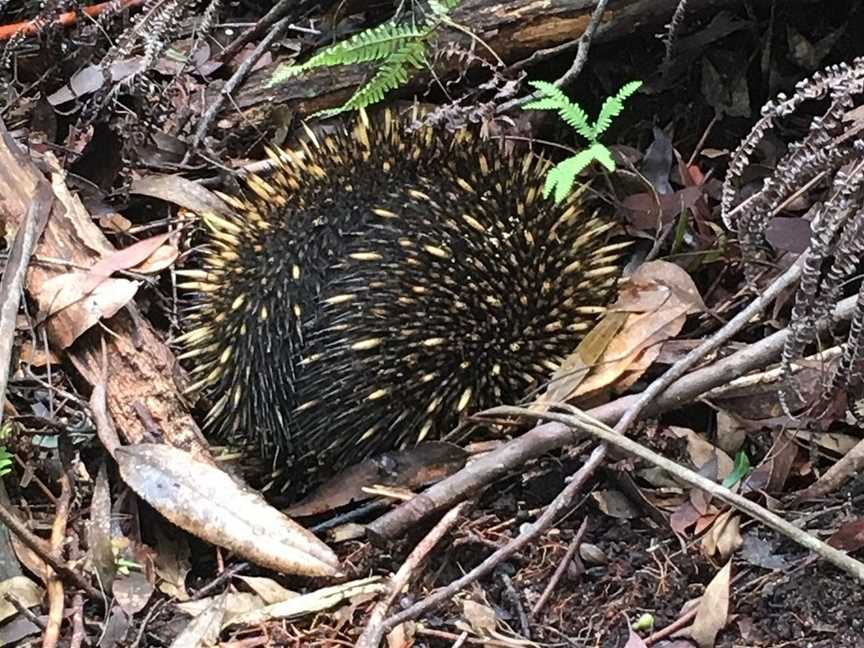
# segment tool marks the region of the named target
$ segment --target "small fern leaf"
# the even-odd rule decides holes
[[[534,81],[529,84],[543,94],[542,98],[524,105],[526,109],[557,110],[561,118],[577,131],[581,135],[590,141],[594,141],[593,133],[587,113],[576,103],[570,100],[558,87],[551,83],[540,81]]]
[[[459,0],[429,0],[428,4],[431,11],[435,16],[442,17],[446,17],[453,8],[459,4]]]
[[[589,148],[558,163],[548,172],[544,186],[544,197],[548,197],[554,190],[554,202],[560,204],[565,199],[572,189],[577,175],[594,160]]]
[[[613,119],[620,114],[623,109],[625,101],[641,87],[642,81],[634,81],[626,84],[622,87],[616,95],[608,97],[604,102],[596,122],[592,128],[595,140],[609,128]]]
[[[616,167],[616,164],[609,149],[602,143],[594,143],[588,150],[593,160],[597,160],[599,162],[610,172],[615,171]]]
[[[268,85],[272,86],[300,73],[315,68],[362,63],[385,60],[401,51],[405,45],[428,37],[428,30],[422,27],[405,24],[386,23],[361,32],[345,40],[326,48],[312,57],[303,64],[284,66],[277,70]]]
[[[386,93],[399,87],[407,82],[409,77],[409,70],[421,67],[423,63],[423,56],[425,52],[425,43],[421,41],[409,41],[400,49],[387,58],[378,69],[373,77],[356,91],[343,105],[335,108],[317,112],[313,116],[327,118],[351,110],[358,110],[379,102],[385,97]]]

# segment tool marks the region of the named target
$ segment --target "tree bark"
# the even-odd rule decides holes
[[[492,48],[506,64],[513,64],[536,51],[576,43],[588,26],[596,4],[594,0],[465,0],[453,10],[452,19]],[[223,116],[230,120],[237,117],[236,108],[240,108],[243,114],[237,125],[245,121],[259,124],[276,105],[303,114],[340,105],[367,79],[374,68],[365,64],[316,69],[271,86],[269,82],[283,61],[275,62],[254,72],[234,98],[236,104],[227,107]],[[594,37],[594,42],[611,42],[645,30],[660,31],[671,17],[679,0],[611,0]],[[741,4],[741,0],[689,0],[685,19],[690,20],[696,15],[736,4]],[[442,29],[440,38],[444,41],[458,43],[465,47],[471,46],[471,38],[465,32],[453,29]],[[478,45],[474,48],[478,55],[485,56],[484,47]],[[408,90],[419,87],[424,78],[419,78]],[[756,4],[767,4],[768,0],[756,0]],[[210,92],[219,92],[215,83]]]

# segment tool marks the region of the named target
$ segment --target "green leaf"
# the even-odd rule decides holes
[[[559,204],[565,199],[572,189],[577,175],[590,164],[593,159],[589,148],[558,163],[548,172],[544,187],[544,197],[548,197],[554,190],[554,201]]]
[[[388,92],[397,88],[408,81],[409,69],[419,68],[422,64],[426,46],[423,41],[408,41],[402,48],[391,55],[378,69],[373,77],[355,92],[349,100],[339,107],[317,112],[313,116],[324,118],[330,117],[347,111],[360,109],[381,101]]]
[[[736,456],[734,466],[732,471],[724,480],[722,484],[725,488],[730,488],[743,478],[747,474],[750,469],[750,465],[749,458],[744,451],[739,451]]]
[[[11,455],[8,451],[4,446],[0,446],[0,477],[4,476],[10,473],[13,463],[13,459]]]
[[[593,140],[599,138],[609,127],[613,119],[620,114],[623,109],[625,101],[641,87],[642,81],[634,81],[626,84],[622,87],[616,95],[607,98],[602,105],[601,110],[596,122],[592,128],[593,136]]]
[[[616,164],[612,156],[611,152],[604,144],[597,142],[592,145],[588,150],[591,153],[592,159],[599,161],[608,171],[613,172],[616,168]]]
[[[362,31],[347,39],[324,49],[302,64],[279,67],[267,85],[272,86],[300,73],[314,68],[353,64],[384,60],[398,53],[406,44],[419,42],[430,34],[427,28],[406,24],[385,23],[374,28]]]
[[[590,142],[595,140],[587,113],[576,103],[570,100],[558,87],[551,83],[542,81],[533,81],[528,83],[544,96],[537,100],[530,102],[524,106],[525,109],[540,110],[557,110],[560,117]]]

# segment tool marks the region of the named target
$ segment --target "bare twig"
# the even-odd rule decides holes
[[[771,511],[717,483],[668,459],[621,434],[616,430],[574,408],[571,415],[552,412],[540,413],[525,408],[504,406],[489,410],[490,414],[497,415],[523,416],[534,419],[558,421],[577,430],[589,430],[591,435],[628,453],[661,468],[675,477],[694,487],[702,490],[793,540],[864,583],[864,564],[813,536],[799,529]]]
[[[383,622],[387,612],[396,599],[416,573],[421,563],[441,539],[456,523],[471,503],[463,502],[444,515],[435,526],[414,549],[391,580],[388,593],[373,609],[363,633],[355,644],[355,648],[376,648],[382,641],[385,631]]]
[[[585,30],[579,38],[577,52],[573,62],[568,70],[558,79],[553,82],[556,87],[563,88],[575,81],[578,77],[586,63],[592,40],[600,24],[609,0],[599,0],[593,12],[589,23]],[[534,92],[527,96],[511,100],[500,105],[496,111],[497,114],[502,114],[540,98],[540,92]]]
[[[14,339],[15,324],[27,268],[35,246],[46,225],[53,200],[53,195],[46,184],[39,184],[36,189],[24,220],[15,237],[0,285],[0,404],[4,401],[7,386],[9,366]],[[0,407],[0,424],[2,424],[3,411]]]
[[[545,605],[557,586],[558,583],[566,572],[582,542],[587,526],[587,516],[583,521],[573,539],[567,549],[563,558],[556,569],[530,613],[531,618],[536,617]]]
[[[62,467],[59,480],[61,485],[61,491],[56,509],[51,535],[51,550],[54,555],[60,555],[64,544],[72,497],[71,444],[67,436],[60,437],[60,455]],[[45,576],[47,595],[49,606],[48,620],[43,637],[42,648],[55,648],[59,639],[60,631],[64,616],[64,590],[63,583],[56,571],[52,571],[46,566],[47,572]]]
[[[496,551],[476,567],[462,577],[450,583],[425,599],[411,606],[404,611],[390,617],[382,624],[385,633],[401,623],[416,618],[447,600],[467,586],[490,573],[494,568],[537,538],[549,528],[562,512],[570,507],[574,498],[602,461],[605,454],[602,446],[597,446],[586,462],[573,476],[570,482],[556,497],[533,524],[525,528],[521,534]]]
[[[227,82],[223,86],[218,96],[203,115],[191,143],[190,151],[187,157],[199,147],[203,141],[211,124],[215,119],[225,102],[245,79],[254,66],[276,39],[282,36],[292,24],[290,18],[286,17],[274,24],[265,38],[260,41],[250,56],[246,58]]]

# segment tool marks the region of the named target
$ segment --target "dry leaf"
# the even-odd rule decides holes
[[[190,621],[184,629],[179,633],[171,644],[171,648],[198,648],[215,645],[221,632],[226,614],[226,599],[229,594],[225,593],[211,600],[209,605],[203,611]]]
[[[619,519],[634,519],[639,517],[639,513],[634,507],[628,498],[622,492],[614,490],[594,490],[591,494],[597,503],[602,512],[611,517]]]
[[[85,295],[89,293],[103,281],[116,272],[124,270],[129,270],[146,262],[168,239],[171,233],[163,233],[137,242],[125,248],[116,251],[105,256],[92,266],[81,288]]]
[[[689,630],[689,634],[701,648],[713,648],[718,633],[728,623],[729,599],[729,588],[731,569],[731,561],[727,561],[725,565],[715,576],[706,588],[705,592],[699,601],[695,619]]]
[[[23,608],[30,608],[40,604],[44,594],[43,588],[26,576],[15,576],[0,582],[0,622],[19,613],[16,608],[5,597],[13,597]]]
[[[731,556],[743,543],[740,528],[740,517],[735,510],[730,509],[717,516],[709,531],[703,537],[701,547],[706,556],[715,556],[722,560],[728,560]]]
[[[497,618],[494,609],[484,604],[478,603],[469,599],[464,599],[462,605],[463,615],[470,625],[473,631],[480,636],[494,636],[497,625]]]
[[[142,274],[155,274],[173,265],[178,257],[180,252],[178,247],[172,244],[164,244],[159,247],[142,263],[130,268],[131,271]]]
[[[278,603],[300,595],[298,593],[286,589],[272,579],[264,577],[241,576],[237,578],[242,581],[267,604]]]
[[[371,487],[378,485],[407,490],[409,498],[413,496],[412,490],[437,482],[464,467],[469,455],[462,449],[450,443],[436,441],[424,443],[408,450],[389,452],[346,468],[327,481],[307,497],[285,511],[288,516],[301,517],[321,514],[357,501],[370,499]],[[381,469],[383,464],[387,466],[386,471]]]
[[[627,314],[626,321],[596,361],[593,370],[570,396],[582,396],[597,392],[613,384],[618,392],[632,385],[657,358],[662,348],[662,343],[676,336],[682,329],[688,315],[703,310],[704,305],[692,280],[682,268],[668,262],[654,261],[642,265],[622,286],[617,301],[610,309],[610,313]]]
[[[116,577],[113,582],[112,591],[117,602],[130,618],[138,613],[147,605],[154,590],[154,586],[143,573],[134,571],[125,576]]]
[[[141,497],[175,525],[209,542],[229,549],[257,564],[285,573],[313,576],[332,576],[338,573],[338,559],[332,551],[312,534],[266,503],[260,495],[241,486],[225,473],[212,465],[194,459],[192,455],[179,449],[157,444],[141,444],[118,448],[115,453],[122,478]]]
[[[710,443],[694,431],[686,428],[671,426],[667,430],[678,438],[684,438],[687,442],[687,450],[691,461],[697,470],[716,460],[717,469],[716,474],[708,477],[717,481],[723,481],[734,469],[734,461],[723,451]]]
[[[40,311],[39,320],[43,321],[74,305],[76,307],[74,313],[68,312],[69,320],[61,330],[56,331],[56,343],[62,348],[67,348],[82,334],[102,319],[110,318],[131,301],[137,291],[139,283],[123,279],[110,279],[102,281],[95,289],[85,295],[82,289],[88,273],[76,272],[56,276],[44,282],[35,296],[39,305]]]
[[[229,625],[256,625],[279,619],[295,619],[310,614],[322,611],[345,603],[357,596],[363,596],[385,592],[388,588],[387,583],[378,577],[369,577],[334,586],[324,588],[272,605],[235,617],[230,621]]]

